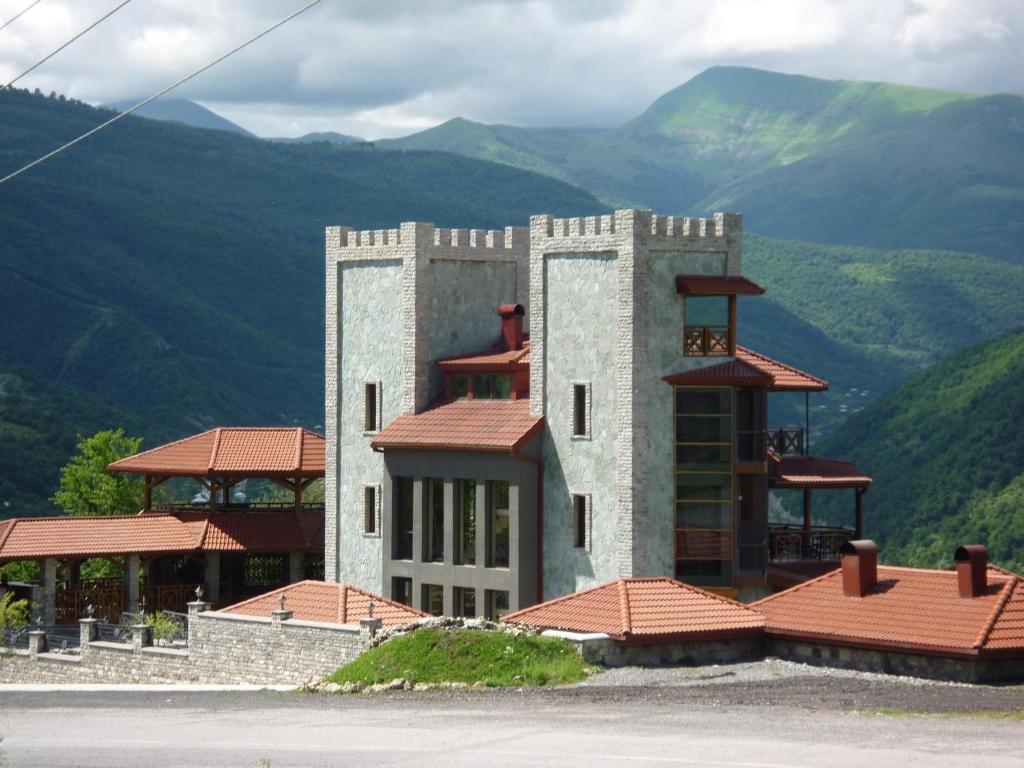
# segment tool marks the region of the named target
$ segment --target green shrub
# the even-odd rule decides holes
[[[5,592],[0,599],[0,634],[25,626],[29,623],[29,605],[26,599],[15,600],[14,592]]]

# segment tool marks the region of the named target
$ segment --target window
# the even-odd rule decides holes
[[[414,480],[410,477],[397,477],[394,482],[394,514],[393,555],[394,559],[405,560],[411,560],[413,555],[414,489]]]
[[[407,577],[393,577],[392,582],[392,599],[402,604],[412,606],[412,579]]]
[[[364,432],[374,432],[378,431],[380,427],[379,420],[380,405],[379,400],[379,390],[380,386],[379,382],[366,382],[364,385]]]
[[[573,401],[573,438],[590,438],[590,384],[586,382],[579,382],[572,385]]]
[[[730,322],[731,306],[736,297],[718,296],[692,296],[685,299],[684,308],[684,356],[726,356],[731,354],[733,329]]]
[[[572,494],[572,511],[573,547],[580,549],[589,549],[590,511],[590,500],[588,495],[580,494]]]
[[[451,379],[451,387],[452,397],[457,398],[466,398],[469,393],[469,377],[465,375],[454,375]]]
[[[476,592],[474,588],[460,587],[454,588],[454,601],[456,614],[461,617],[472,618],[477,616],[476,605]]]
[[[364,535],[371,536],[379,536],[379,508],[380,490],[378,486],[370,485],[364,486],[363,506]]]
[[[493,621],[497,621],[509,612],[509,594],[507,591],[493,590],[486,590],[487,613],[486,618]]]
[[[444,562],[444,481],[439,478],[428,478],[423,481],[425,486],[426,498],[424,508],[426,518],[424,527],[425,535],[425,547],[424,560],[431,562]]]
[[[735,490],[732,461],[733,451],[733,394],[731,389],[696,389],[679,387],[675,394],[676,432],[675,483],[675,527],[676,577],[686,582],[703,586],[729,586],[733,582]]]
[[[423,599],[423,610],[435,616],[442,616],[444,611],[443,600],[443,587],[439,585],[427,584],[422,585]]]
[[[501,481],[491,483],[490,525],[489,558],[488,566],[509,568],[510,548],[510,486],[508,482]]]
[[[457,512],[458,520],[457,527],[459,539],[457,564],[464,565],[476,565],[476,482],[472,480],[459,480],[455,482],[456,496],[458,507]]]
[[[472,398],[477,399],[510,399],[512,391],[511,374],[480,374],[472,376]]]

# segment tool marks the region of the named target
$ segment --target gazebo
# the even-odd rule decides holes
[[[78,620],[89,603],[100,615],[115,618],[122,612],[166,610],[181,611],[199,585],[214,605],[233,603],[280,586],[323,575],[324,503],[303,501],[303,495],[313,481],[324,476],[324,436],[301,428],[218,428],[111,463],[109,471],[142,474],[145,482],[145,504],[139,514],[123,516],[16,519],[0,522],[0,563],[35,559],[40,565],[40,582],[32,594],[40,618],[46,625]],[[154,503],[153,490],[173,477],[191,478],[209,494],[186,503]],[[289,491],[292,498],[282,502],[249,502],[231,489],[250,479],[266,479]],[[105,558],[123,563],[124,579],[82,580],[81,563],[90,558]]]

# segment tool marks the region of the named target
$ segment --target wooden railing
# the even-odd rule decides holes
[[[687,325],[684,329],[684,355],[694,357],[729,356],[731,348],[730,326]]]
[[[174,585],[158,585],[146,589],[142,596],[142,602],[141,609],[148,612],[166,611],[170,612],[183,613],[187,612],[187,603],[197,599],[195,592],[196,584],[176,584]],[[203,584],[203,592],[207,592],[206,586]]]
[[[780,455],[803,455],[805,451],[804,429],[799,427],[781,427],[770,430],[767,434],[768,447]]]
[[[74,623],[86,615],[86,606],[91,605],[93,609],[93,615],[99,618],[117,619],[125,609],[124,591],[123,582],[119,579],[102,579],[94,583],[84,582],[77,588],[69,588],[64,585],[59,585],[55,595],[55,613],[57,624]]]
[[[804,560],[827,561],[840,560],[840,546],[853,538],[854,533],[852,529],[823,527],[813,527],[808,531],[797,525],[789,525],[771,524],[769,528],[769,557],[771,561]]]

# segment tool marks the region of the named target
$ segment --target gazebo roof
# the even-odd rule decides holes
[[[236,428],[217,428],[142,452],[111,463],[107,468],[112,471],[167,476],[203,477],[229,476],[234,478],[255,477],[320,477],[324,475],[325,438],[320,434],[301,428],[240,427]]]

